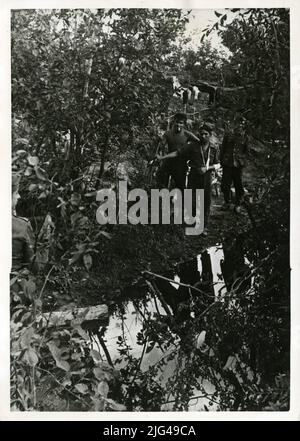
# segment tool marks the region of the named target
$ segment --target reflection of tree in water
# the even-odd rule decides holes
[[[209,409],[220,410],[262,410],[263,404],[257,402],[257,390],[252,388],[257,385],[263,390],[271,380],[263,373],[273,373],[268,364],[269,358],[260,350],[266,347],[267,335],[262,345],[256,331],[260,309],[264,307],[263,298],[254,299],[255,291],[261,287],[261,278],[258,272],[265,261],[261,260],[258,266],[254,266],[250,253],[244,252],[247,247],[244,238],[240,237],[204,251],[195,259],[177,265],[174,271],[163,276],[146,271],[144,290],[135,290],[135,299],[130,301],[139,327],[129,328],[126,319],[127,310],[119,306],[118,319],[121,324],[117,338],[118,362],[114,361],[115,368],[120,370],[119,388],[114,389],[117,401],[126,405],[127,410],[193,410],[190,404],[196,402],[197,410]],[[135,339],[134,347],[128,341],[129,334]],[[251,333],[247,333],[246,322],[251,328]],[[270,313],[267,319],[274,320]],[[244,395],[244,389],[248,391],[248,396]]]
[[[227,290],[229,292],[232,288],[234,283],[238,280],[240,280],[241,282],[238,287],[238,292],[241,293],[245,291],[250,286],[251,282],[251,278],[241,281],[246,276],[249,271],[249,267],[245,262],[243,246],[243,240],[241,236],[236,238],[228,240],[224,240],[222,244],[224,258],[221,262],[221,267],[222,273]]]
[[[208,399],[208,393],[204,390],[200,393],[202,386],[203,376],[193,365],[195,358],[195,334],[198,330],[192,313],[202,312],[214,301],[213,278],[210,252],[204,251],[200,256],[201,266],[196,258],[178,265],[176,269],[176,276],[171,273],[167,274],[169,278],[154,278],[147,280],[148,294],[140,291],[140,295],[134,290],[134,298],[118,306],[115,312],[119,325],[117,341],[118,357],[111,357],[116,368],[120,368],[121,376],[120,391],[115,386],[112,390],[116,395],[115,399],[125,404],[128,410],[139,408],[143,410],[159,410],[164,406],[188,411],[190,401],[195,394],[195,387],[199,396]],[[135,315],[135,324],[128,322],[129,310]],[[180,281],[180,286],[170,283],[174,280]],[[199,397],[194,399],[194,404],[198,402]],[[197,290],[191,289],[195,285]],[[130,290],[125,294],[130,295]]]
[[[175,316],[180,320],[186,320],[190,315],[194,303],[198,301],[204,307],[211,303],[211,299],[214,298],[213,281],[213,277],[211,259],[210,253],[206,250],[199,255],[201,262],[200,272],[197,258],[179,264],[176,269],[176,273],[165,274],[168,279],[180,282],[178,285],[172,284],[168,280],[158,279],[155,280],[155,284],[165,300],[172,309]],[[190,287],[198,288],[195,290]]]

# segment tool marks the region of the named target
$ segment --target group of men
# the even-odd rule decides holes
[[[207,235],[211,204],[212,182],[212,172],[219,170],[222,166],[222,176],[221,187],[224,197],[223,210],[229,210],[231,201],[231,187],[233,182],[235,189],[235,212],[239,213],[242,210],[240,206],[244,192],[242,174],[249,151],[248,140],[242,118],[236,119],[231,129],[226,131],[220,149],[210,141],[214,127],[209,123],[198,124],[196,135],[186,129],[187,116],[183,113],[177,113],[174,117],[172,127],[164,135],[161,150],[167,147],[168,153],[163,155],[158,154],[157,159],[162,163],[157,175],[159,187],[167,187],[170,178],[174,180],[175,187],[182,191],[186,188],[204,190],[204,228],[203,235]]]
[[[186,129],[186,115],[178,112],[174,117],[173,123],[170,130],[166,131],[164,135],[164,143],[167,147],[168,153],[164,155],[157,155],[157,160],[163,161],[157,175],[160,187],[168,187],[169,179],[172,178],[176,187],[182,191],[187,188],[204,190],[204,235],[207,235],[211,203],[212,181],[212,172],[223,168],[221,187],[225,202],[222,209],[229,210],[231,202],[231,186],[233,182],[235,189],[235,211],[240,212],[240,205],[244,192],[242,180],[242,173],[248,153],[248,144],[244,126],[240,120],[236,122],[232,130],[226,131],[220,149],[210,141],[213,130],[212,124],[207,123],[199,124],[196,135]],[[20,176],[14,173],[12,180],[12,247],[13,261],[12,270],[17,270],[25,266],[32,269],[33,261],[33,234],[31,226],[27,219],[16,216],[16,207],[19,197],[19,186]]]

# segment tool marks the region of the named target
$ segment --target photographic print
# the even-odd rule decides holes
[[[10,9],[11,128],[11,239],[12,261],[10,280],[10,412],[245,412],[287,412],[290,408],[291,309],[290,304],[290,8],[222,8],[138,8]]]

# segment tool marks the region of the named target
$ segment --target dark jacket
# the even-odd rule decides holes
[[[34,237],[32,228],[29,221],[27,219],[13,215],[12,218],[12,272],[20,269],[26,267],[35,271],[37,270],[36,263],[32,269],[34,254]]]
[[[224,166],[235,167],[240,168],[245,166],[249,153],[249,143],[247,135],[241,135],[237,133],[233,132],[226,132],[224,136],[220,151],[220,157],[221,165]]]

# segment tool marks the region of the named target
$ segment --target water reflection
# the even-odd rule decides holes
[[[221,269],[223,278],[226,286],[226,290],[229,291],[232,289],[233,285],[237,280],[241,280],[249,271],[249,262],[245,259],[243,251],[243,243],[241,239],[235,239],[233,242],[231,241],[224,242],[223,245],[224,258],[221,262]],[[251,286],[251,280],[247,279],[242,282],[238,288],[238,292],[242,292],[249,287],[249,283]]]
[[[240,278],[244,276],[249,270],[249,263],[244,258],[242,246],[242,242],[235,240],[211,247],[203,251],[194,259],[177,265],[174,271],[159,277],[152,278],[147,291],[137,299],[125,299],[110,317],[109,325],[104,331],[103,340],[113,363],[118,369],[125,368],[129,356],[139,360],[138,366],[142,372],[146,372],[152,367],[159,364],[163,359],[168,361],[156,372],[156,380],[163,388],[169,380],[178,371],[180,363],[178,357],[178,351],[184,339],[196,337],[189,335],[189,324],[195,317],[196,308],[193,307],[199,301],[203,310],[216,301],[223,301],[226,294]],[[214,386],[205,379],[200,379],[201,391],[194,386],[193,397],[189,401],[188,410],[203,410],[210,400],[205,395],[214,394]],[[168,338],[171,344],[165,345],[156,328],[151,330],[152,323],[159,323],[168,329]],[[160,410],[173,410],[172,395],[168,394],[167,404],[162,404]],[[147,335],[158,333],[143,343],[138,337],[144,334],[147,329]],[[245,289],[245,284],[252,284],[249,279],[237,286],[239,290]],[[210,410],[217,410],[218,403],[210,404]],[[123,357],[120,354],[120,344],[122,340]],[[106,358],[104,351],[100,348],[102,358]],[[181,326],[180,332],[178,326],[187,322],[187,327]],[[167,357],[174,352],[174,357]],[[196,339],[192,346],[196,344]]]

